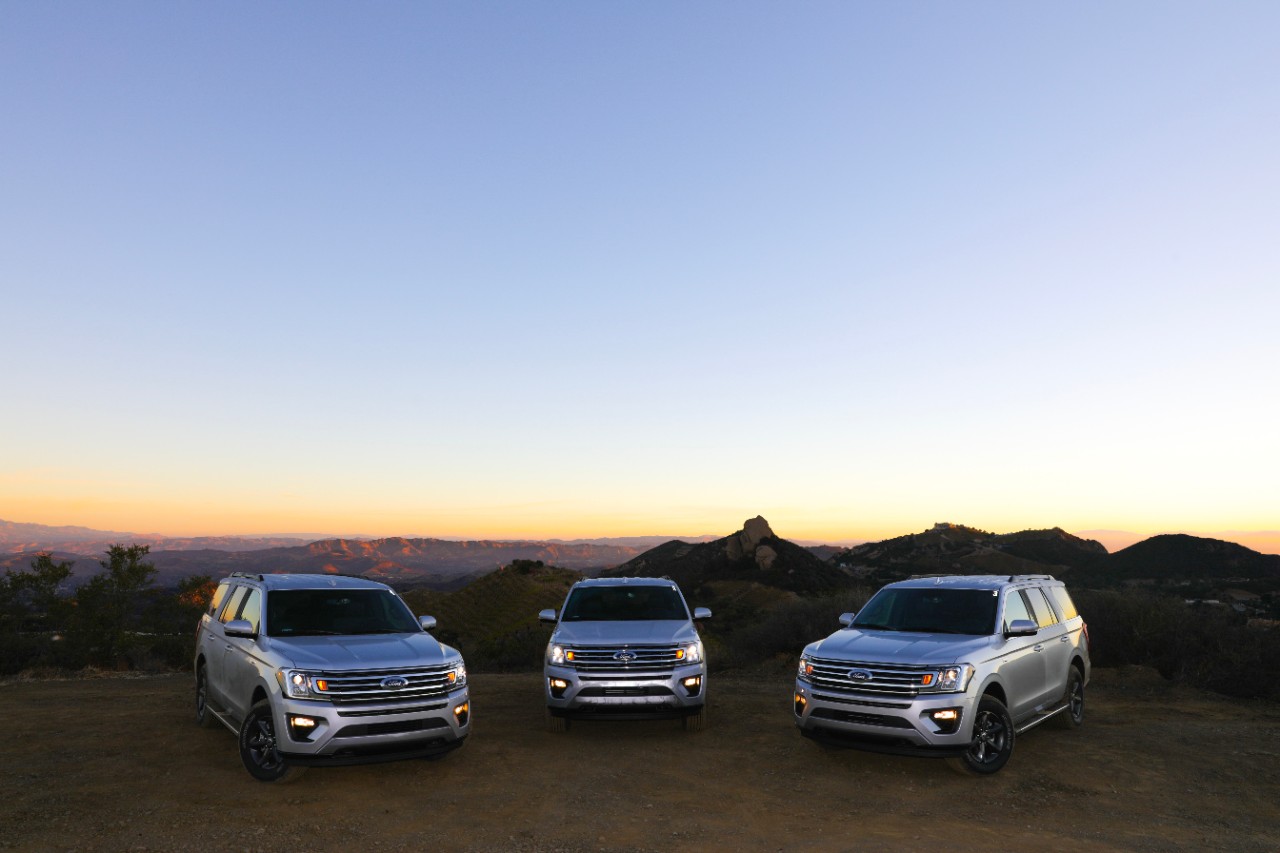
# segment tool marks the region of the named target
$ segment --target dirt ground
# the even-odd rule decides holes
[[[790,684],[785,675],[713,678],[707,730],[686,734],[677,721],[576,723],[565,736],[544,732],[538,675],[473,675],[473,734],[463,748],[440,760],[310,770],[286,786],[255,783],[240,766],[234,735],[224,729],[202,730],[192,721],[190,677],[174,676],[7,682],[0,693],[5,736],[0,755],[0,848],[24,850],[520,850],[811,849],[832,850],[1185,850],[1276,851],[1280,838],[1280,707],[1234,701],[1168,685],[1147,671],[1097,671],[1088,694],[1087,721],[1079,731],[1035,730],[1020,737],[1011,764],[991,779],[964,778],[939,761],[821,748],[797,735],[788,708]]]

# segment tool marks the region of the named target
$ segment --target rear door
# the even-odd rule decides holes
[[[1005,637],[1000,672],[1005,687],[1011,715],[1018,721],[1033,713],[1044,689],[1045,677],[1044,657],[1038,649],[1039,641],[1038,635],[1018,637]],[[1035,622],[1035,617],[1021,591],[1016,589],[1005,591],[1001,629],[1004,633],[1015,620],[1023,619]]]
[[[1037,623],[1040,627],[1039,638],[1045,663],[1045,684],[1038,704],[1045,706],[1058,703],[1065,695],[1067,679],[1073,647],[1072,639],[1067,625],[1061,621],[1041,588],[1034,587],[1025,590],[1036,616]]]

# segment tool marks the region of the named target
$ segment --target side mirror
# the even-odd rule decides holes
[[[232,637],[255,638],[255,632],[252,625],[248,620],[240,619],[235,619],[225,624],[224,633],[228,636]]]
[[[557,620],[557,613],[555,609],[544,609],[539,612],[538,617],[540,622],[554,624]]]
[[[698,607],[694,609],[693,618],[694,621],[700,621],[712,618],[712,613],[710,609],[703,607]]]
[[[841,626],[846,628],[851,626],[856,617],[856,614],[851,612],[841,613],[838,620]]]
[[[434,630],[437,626],[437,621],[435,617],[431,616],[420,616],[418,622],[422,629],[427,632]]]
[[[1039,630],[1036,623],[1026,619],[1015,619],[1007,628],[1004,633],[1005,638],[1013,637],[1034,636]]]

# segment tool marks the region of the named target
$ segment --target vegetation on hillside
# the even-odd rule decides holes
[[[0,576],[0,676],[38,668],[78,669],[87,666],[121,669],[185,668],[190,665],[194,629],[215,585],[207,576],[187,579],[175,590],[155,589],[147,546],[114,546],[100,562],[101,571],[68,595],[65,591],[72,565],[40,554],[26,571]],[[1271,561],[1265,558],[1254,578],[1232,578],[1235,594],[1250,604],[1200,600],[1216,581],[1163,579],[1137,584],[1131,577],[1107,588],[1096,568],[1061,572],[1088,624],[1094,665],[1104,667],[1134,664],[1152,666],[1168,678],[1239,697],[1280,698],[1280,624],[1250,616],[1273,604]],[[782,670],[792,665],[804,645],[837,629],[840,613],[856,611],[885,580],[875,572],[835,589],[804,589],[808,582],[789,574],[790,589],[771,583],[774,574],[738,560],[722,561],[710,552],[686,546],[697,558],[682,586],[690,607],[709,606],[715,615],[701,627],[712,669],[765,668]],[[537,621],[539,610],[560,607],[568,590],[583,575],[537,561],[517,560],[450,593],[418,588],[402,594],[416,614],[436,617],[435,637],[460,649],[473,671],[534,670],[540,668],[550,629]],[[905,541],[897,541],[890,575],[910,570]],[[1240,553],[1227,549],[1234,566],[1244,566]],[[673,557],[677,549],[667,548],[658,554]]]
[[[215,586],[209,577],[186,578],[175,591],[151,589],[155,568],[145,560],[149,545],[110,546],[100,571],[68,596],[60,591],[72,572],[73,562],[55,562],[47,553],[36,556],[27,572],[8,571],[0,579],[0,674],[11,674],[33,668],[79,669],[88,666],[115,669],[179,668],[188,665],[193,653],[194,627]]]

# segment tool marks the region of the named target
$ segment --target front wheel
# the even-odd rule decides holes
[[[1015,732],[1011,718],[1004,704],[991,695],[984,695],[979,702],[974,720],[972,741],[967,751],[962,755],[948,758],[948,763],[959,772],[969,775],[988,775],[997,772],[1008,762],[1014,748]]]
[[[278,751],[272,711],[269,701],[263,700],[252,706],[240,729],[239,738],[241,759],[246,769],[258,781],[284,783],[297,778],[305,768],[288,765]]]

